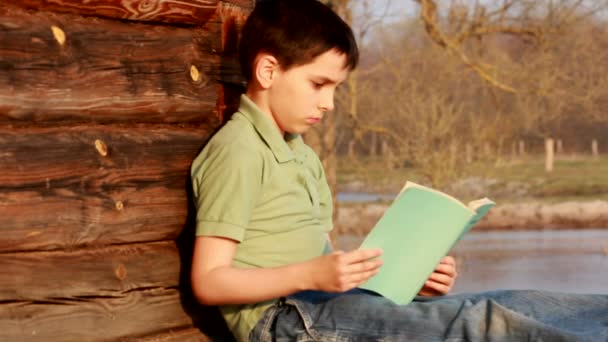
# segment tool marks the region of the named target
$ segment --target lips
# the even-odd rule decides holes
[[[311,117],[313,118],[308,118],[307,120],[309,123],[314,124],[318,123],[321,119],[316,117]]]

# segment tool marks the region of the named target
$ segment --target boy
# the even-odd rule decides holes
[[[397,306],[382,297],[356,288],[376,273],[381,264],[380,250],[331,251],[327,236],[331,228],[332,200],[320,161],[300,136],[332,109],[335,89],[358,63],[358,50],[350,28],[330,9],[315,0],[272,0],[258,3],[243,28],[239,54],[244,75],[248,82],[246,94],[242,96],[239,110],[210,141],[193,163],[192,177],[197,213],[196,237],[191,277],[194,292],[200,302],[209,305],[218,305],[231,331],[239,341],[342,340],[346,341],[407,340],[435,341],[472,339],[581,338],[608,336],[608,299],[604,297],[561,295],[536,292],[500,292],[467,296],[437,297],[420,297],[411,305]],[[453,285],[456,274],[453,258],[445,257],[421,292],[423,296],[446,294]],[[571,320],[572,331],[561,331],[565,319]]]

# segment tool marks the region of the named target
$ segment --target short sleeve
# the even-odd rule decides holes
[[[234,143],[220,146],[209,146],[195,160],[192,167],[192,182],[196,211],[196,236],[217,236],[229,238],[241,242],[243,239],[254,207],[261,190],[263,160],[261,155],[245,144]]]

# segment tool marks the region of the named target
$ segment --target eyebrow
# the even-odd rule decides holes
[[[323,83],[339,84],[344,83],[332,79],[325,76],[312,76],[313,79],[321,81]]]

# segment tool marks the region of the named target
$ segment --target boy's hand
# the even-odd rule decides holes
[[[311,289],[329,292],[343,292],[355,288],[363,283],[378,272],[379,268],[382,264],[382,260],[378,259],[370,260],[381,255],[382,251],[379,249],[369,249],[365,250],[356,250],[349,252],[338,251],[313,259],[310,264]]]
[[[441,261],[424,285],[418,294],[421,296],[433,296],[446,295],[452,288],[455,282],[457,276],[455,259],[450,256],[445,256]]]

